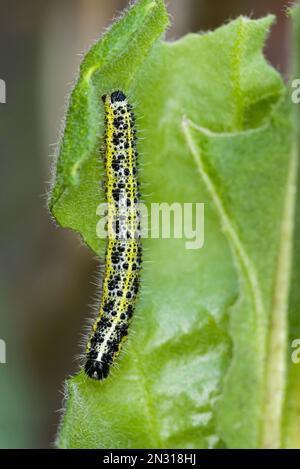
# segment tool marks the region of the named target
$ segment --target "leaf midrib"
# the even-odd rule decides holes
[[[288,332],[287,316],[288,312],[288,299],[290,283],[294,225],[295,215],[297,174],[297,151],[296,144],[292,144],[283,209],[283,215],[280,232],[277,266],[274,277],[274,283],[272,305],[270,317],[270,330],[267,353],[266,377],[265,392],[265,402],[262,438],[262,447],[275,449],[280,447],[282,443],[282,417],[285,391],[286,375],[287,371],[286,366],[286,348]]]
[[[194,158],[198,171],[210,194],[221,220],[224,231],[238,258],[242,265],[245,276],[249,284],[255,308],[256,323],[261,334],[258,342],[261,347],[261,358],[265,357],[265,369],[264,396],[261,421],[260,440],[262,448],[280,448],[282,440],[282,417],[285,392],[286,372],[287,315],[291,268],[292,243],[294,227],[296,192],[297,170],[297,152],[296,145],[293,145],[289,164],[283,211],[283,216],[279,235],[278,258],[274,276],[274,283],[271,309],[269,318],[270,332],[266,341],[262,321],[263,305],[262,296],[255,267],[252,264],[242,243],[223,206],[222,202],[214,185],[202,164],[201,155],[193,140],[190,130],[191,127],[201,133],[203,129],[184,118],[183,128],[189,148]],[[211,135],[214,134],[206,129],[204,133]]]

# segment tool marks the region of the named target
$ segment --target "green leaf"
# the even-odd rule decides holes
[[[299,309],[300,301],[300,292],[299,288],[300,276],[300,247],[299,243],[300,239],[300,193],[298,189],[296,198],[295,217],[295,224],[294,237],[291,256],[292,265],[291,276],[291,285],[289,301],[289,313],[288,317],[289,323],[288,351],[287,362],[287,374],[286,393],[284,405],[283,432],[283,448],[300,448],[300,401],[299,397],[300,393],[300,367],[299,363],[293,363],[292,359],[292,355],[295,350],[292,345],[295,340],[300,339],[300,313]],[[290,12],[293,19],[293,24],[294,28],[293,35],[294,55],[293,60],[294,64],[293,71],[293,78],[300,78],[300,7],[298,4]],[[293,110],[294,130],[295,134],[294,139],[294,150],[299,159],[300,137],[299,131],[300,127],[300,115],[299,104],[293,104]],[[300,169],[298,161],[295,170],[298,181],[300,180]]]
[[[97,206],[103,199],[99,186],[103,170],[99,155],[103,131],[103,113],[100,95],[120,88],[129,96],[137,114],[142,191],[147,203],[205,203],[205,243],[201,250],[186,249],[186,239],[143,239],[144,265],[141,280],[141,291],[128,340],[110,376],[104,382],[94,382],[81,373],[67,381],[66,409],[57,441],[59,448],[195,448],[280,446],[282,439],[282,408],[284,399],[288,326],[286,314],[290,254],[285,250],[291,245],[293,196],[293,168],[295,154],[292,150],[292,126],[283,83],[277,72],[265,62],[262,51],[273,17],[256,20],[241,17],[208,34],[191,34],[171,44],[159,39],[167,25],[167,15],[162,1],[143,0],[136,3],[91,50],[82,63],[79,78],[72,94],[57,164],[56,178],[50,203],[52,212],[59,223],[78,231],[89,246],[103,258],[105,245],[96,236]]]
[[[230,134],[213,134],[188,122],[184,123],[188,142],[195,159],[199,174],[206,185],[217,210],[224,232],[231,246],[239,276],[239,299],[231,311],[230,331],[234,346],[234,352],[229,371],[224,382],[223,392],[217,406],[219,431],[230,447],[279,447],[281,443],[281,426],[282,410],[285,388],[285,376],[287,344],[287,311],[288,277],[292,230],[290,213],[294,197],[295,155],[290,148],[290,124],[283,119],[287,113],[284,107],[281,116],[279,110],[272,116],[269,124],[258,129]]]

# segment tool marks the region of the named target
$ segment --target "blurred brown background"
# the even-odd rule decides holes
[[[0,364],[0,447],[51,447],[55,435],[62,396],[61,392],[64,378],[76,370],[75,356],[80,352],[79,342],[82,329],[90,312],[90,305],[97,290],[97,261],[92,253],[80,243],[76,235],[64,229],[56,228],[47,214],[45,193],[50,176],[52,146],[57,140],[61,120],[64,114],[65,102],[83,53],[111,22],[112,18],[129,3],[124,0],[0,0],[0,77],[7,82],[7,104],[0,104],[0,198],[1,224],[0,237],[0,338],[6,340],[7,364]],[[169,39],[175,39],[190,31],[203,31],[215,28],[227,20],[242,14],[258,17],[270,12],[277,14],[277,22],[268,41],[266,53],[273,65],[288,77],[288,59],[289,27],[284,11],[289,2],[277,0],[168,0],[168,8],[174,23],[168,32]]]

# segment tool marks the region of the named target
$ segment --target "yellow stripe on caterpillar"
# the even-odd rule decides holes
[[[89,377],[100,380],[107,378],[111,366],[120,351],[121,346],[127,336],[129,324],[132,317],[139,288],[139,273],[141,266],[142,250],[140,236],[139,189],[137,163],[135,120],[132,108],[123,92],[119,90],[103,96],[105,112],[105,147],[104,162],[106,178],[105,185],[107,208],[107,226],[108,234],[105,261],[105,269],[102,284],[102,295],[100,303],[99,314],[93,326],[91,336],[87,346],[84,370]]]

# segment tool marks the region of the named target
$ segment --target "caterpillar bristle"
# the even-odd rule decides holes
[[[106,378],[127,336],[129,324],[133,315],[140,282],[139,280],[142,258],[142,248],[140,238],[140,225],[141,219],[138,205],[140,196],[139,189],[137,161],[135,119],[132,105],[128,103],[126,96],[123,91],[117,90],[102,96],[105,110],[105,131],[103,159],[105,168],[103,187],[107,203],[107,243],[101,297],[98,316],[94,322],[87,346],[84,369],[87,376],[97,380],[102,380]]]

